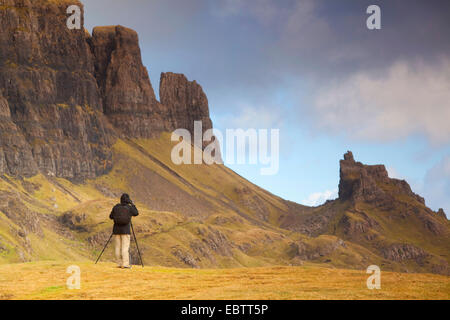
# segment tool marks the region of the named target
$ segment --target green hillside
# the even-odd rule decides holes
[[[157,139],[118,140],[113,149],[113,169],[106,175],[78,184],[65,179],[37,175],[31,178],[17,179],[4,175],[0,181],[0,195],[3,199],[0,211],[0,263],[7,263],[44,260],[62,260],[93,261],[111,234],[112,222],[108,217],[110,210],[123,192],[130,193],[140,211],[140,216],[134,219],[134,225],[146,265],[197,268],[259,267],[275,265],[302,265],[307,261],[320,265],[344,268],[363,269],[372,264],[377,264],[388,270],[426,272],[433,263],[437,264],[448,258],[448,233],[437,237],[430,237],[426,231],[413,228],[418,222],[413,219],[394,225],[373,208],[370,218],[390,226],[382,229],[383,234],[375,240],[346,232],[340,222],[343,216],[353,224],[365,220],[352,211],[347,203],[337,200],[316,208],[305,207],[283,200],[252,184],[222,165],[174,165],[170,159],[171,144],[169,134],[163,134]],[[418,243],[435,255],[425,259],[428,265],[418,266],[416,261],[391,261],[382,256],[377,247],[399,240],[408,240]],[[299,220],[301,226],[309,226],[309,217],[319,218],[324,215],[330,215],[326,226],[314,233],[295,227]],[[101,259],[112,262],[112,244]],[[136,246],[132,243],[132,262],[139,263]],[[374,229],[367,230],[367,235],[378,230]]]

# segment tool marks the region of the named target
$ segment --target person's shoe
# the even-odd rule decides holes
[[[131,268],[130,264],[129,266],[124,266],[123,268],[127,269],[131,269]]]
[[[121,265],[117,266],[117,268],[123,268],[123,266],[119,266]]]

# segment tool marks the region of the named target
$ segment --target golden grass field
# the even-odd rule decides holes
[[[369,290],[366,286],[366,280],[369,275],[363,270],[332,269],[313,266],[215,269],[186,269],[159,267],[145,267],[135,266],[130,270],[116,268],[113,263],[100,263],[96,265],[90,262],[75,263],[46,261],[17,264],[0,265],[0,299],[169,299],[273,299],[277,300],[302,299],[450,299],[450,277],[431,274],[413,274],[381,272],[381,290]],[[70,275],[66,273],[66,268],[73,264],[81,267],[81,289],[67,289],[66,280]]]

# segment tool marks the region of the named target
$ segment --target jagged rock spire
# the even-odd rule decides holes
[[[344,160],[354,162],[354,160],[353,153],[350,151],[346,151],[348,152],[344,154]]]
[[[393,179],[389,178],[388,173],[384,165],[365,165],[360,162],[356,162],[351,151],[348,151],[344,156],[344,160],[340,160],[340,171],[339,198],[342,200],[349,200],[353,202],[363,201],[372,202],[380,205],[384,205],[392,201],[393,196],[381,186],[390,185],[395,186],[397,192],[406,194],[415,197],[417,201],[424,203],[424,199],[412,192],[411,188],[407,182],[403,180]]]

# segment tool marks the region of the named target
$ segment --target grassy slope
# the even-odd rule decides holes
[[[249,268],[241,269],[203,269],[199,270],[158,267],[135,267],[130,270],[116,269],[112,263],[101,263],[97,265],[90,263],[72,263],[81,266],[81,290],[70,290],[66,288],[66,281],[69,276],[65,269],[73,262],[37,262],[12,265],[0,265],[0,299],[450,299],[450,277],[428,274],[408,274],[381,272],[381,290],[369,290],[366,286],[367,274],[363,271],[323,268],[314,266]]]
[[[262,221],[258,227],[245,218],[254,219],[245,205],[236,205],[237,199],[234,189],[245,186],[271,200],[275,205],[282,206],[281,200],[256,187],[224,167],[192,166],[172,166],[169,157],[171,148],[169,135],[165,134],[160,139],[136,141],[144,146],[145,150],[137,150],[142,147],[131,141],[118,141],[114,148],[114,169],[107,175],[88,181],[84,184],[74,184],[67,180],[40,175],[21,181],[8,176],[6,180],[0,180],[0,189],[11,192],[11,196],[17,198],[31,211],[46,215],[59,216],[67,212],[88,216],[80,225],[87,228],[87,232],[74,232],[71,241],[54,233],[51,226],[41,223],[45,237],[38,237],[32,233],[28,233],[27,238],[32,248],[32,253],[26,250],[24,242],[17,240],[17,231],[7,226],[15,224],[0,212],[0,243],[6,250],[0,250],[0,263],[21,262],[17,251],[21,251],[27,260],[52,259],[56,260],[75,259],[92,259],[99,251],[104,242],[100,241],[95,250],[85,245],[90,237],[103,233],[106,240],[111,230],[111,222],[108,218],[109,211],[117,201],[117,196],[126,191],[135,196],[141,215],[135,222],[135,227],[138,232],[147,263],[183,267],[188,266],[172,255],[171,251],[174,247],[181,248],[185,253],[196,256],[189,244],[194,240],[204,240],[198,233],[199,228],[203,229],[212,226],[227,237],[229,242],[238,246],[242,244],[251,244],[250,256],[234,248],[230,248],[231,254],[220,254],[208,249],[210,256],[197,261],[200,267],[219,267],[262,266],[277,263],[287,263],[289,259],[286,253],[289,239],[283,239],[288,232]],[[180,205],[168,203],[174,210],[163,210],[166,198],[174,202],[179,200]],[[106,252],[105,259],[112,259],[112,251],[110,247]],[[191,208],[191,212],[183,212],[184,203]],[[199,203],[206,203],[210,206],[205,210]],[[158,159],[168,165],[170,169],[158,163]],[[197,208],[204,213],[195,214]],[[106,195],[98,190],[108,190]],[[220,224],[214,223],[218,219],[222,219]]]
[[[31,211],[50,216],[57,217],[68,212],[85,218],[76,226],[83,227],[85,231],[72,232],[69,238],[55,232],[54,226],[41,221],[44,236],[39,236],[31,232],[27,234],[28,244],[32,250],[26,250],[27,243],[17,235],[21,227],[4,215],[0,207],[0,263],[22,262],[21,254],[28,261],[35,261],[40,259],[85,261],[94,259],[110,234],[112,222],[107,217],[121,192],[129,192],[136,201],[141,213],[134,223],[146,264],[179,267],[190,267],[172,252],[180,249],[184,255],[193,257],[198,267],[205,268],[230,267],[256,267],[296,264],[302,263],[293,256],[290,245],[294,241],[302,241],[311,252],[323,251],[338,239],[330,234],[311,239],[299,233],[279,228],[280,219],[289,209],[283,200],[252,184],[224,166],[188,165],[175,165],[170,161],[171,144],[169,134],[162,134],[159,139],[126,141],[120,140],[114,145],[113,169],[109,174],[80,184],[74,184],[67,180],[39,175],[22,181],[8,177],[0,180],[0,191],[9,192]],[[341,268],[365,268],[371,264],[382,265],[383,259],[359,245],[347,241],[347,246],[313,259],[316,263]],[[228,240],[220,244],[221,238],[208,239],[210,233],[221,232]],[[112,260],[112,249],[110,245],[104,256],[105,261]],[[194,252],[191,243],[200,244],[202,252]],[[310,209],[311,214],[324,208]],[[216,244],[224,246],[215,250]],[[390,270],[399,270],[391,265]],[[92,242],[93,237],[98,239]]]

